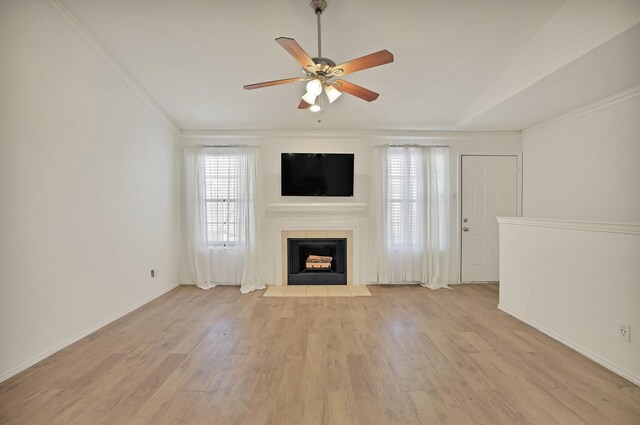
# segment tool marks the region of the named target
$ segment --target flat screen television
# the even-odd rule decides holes
[[[348,197],[353,196],[354,184],[354,154],[318,153],[281,153],[281,196],[325,196]]]

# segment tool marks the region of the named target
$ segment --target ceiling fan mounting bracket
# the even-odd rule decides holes
[[[326,8],[327,4],[326,0],[312,0],[310,4],[311,7],[315,14],[322,14]]]

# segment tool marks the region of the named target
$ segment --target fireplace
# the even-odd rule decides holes
[[[347,285],[347,238],[287,238],[287,285]]]

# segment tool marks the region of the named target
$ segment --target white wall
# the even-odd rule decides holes
[[[640,187],[640,88],[635,88],[571,112],[523,132],[523,219],[510,219],[500,226],[500,305],[505,311],[545,332],[639,385],[640,381]],[[631,342],[623,341],[617,337],[619,324],[631,324]]]
[[[0,8],[0,204],[0,381],[76,338],[174,286],[177,282],[176,139],[174,131],[149,106],[61,16],[44,1],[2,1]],[[151,268],[159,268],[159,278],[150,279]]]
[[[499,105],[554,73],[582,56],[587,54],[640,22],[640,2],[633,0],[566,0],[557,12],[503,71],[500,75],[468,111],[462,122],[467,123],[485,112]],[[606,73],[610,75],[612,67],[625,64],[607,63]],[[564,85],[571,86],[572,82],[568,80]],[[584,77],[579,74],[573,76],[579,79]],[[512,111],[501,111],[506,114]],[[585,74],[590,70],[582,70]],[[552,108],[557,105],[548,105]]]
[[[635,383],[640,385],[640,225],[628,226],[603,225],[593,223],[514,218],[500,224],[500,258],[501,269],[500,308],[566,344]],[[631,325],[631,342],[618,338],[619,324]]]
[[[576,116],[570,115],[567,119],[523,133],[523,215],[529,217],[617,222],[640,223],[640,165],[640,87],[615,102],[601,102],[601,106]]]
[[[260,146],[261,155],[260,198],[261,203],[263,267],[267,283],[280,283],[281,265],[279,254],[281,245],[278,234],[278,226],[287,222],[287,217],[267,212],[267,204],[298,202],[303,203],[326,203],[349,202],[370,204],[374,146],[387,143],[416,143],[432,145],[446,145],[450,147],[451,209],[452,236],[451,243],[453,253],[450,263],[449,281],[453,283],[458,282],[459,273],[457,219],[458,153],[504,152],[517,153],[521,152],[520,136],[515,133],[452,133],[385,131],[301,132],[223,132],[193,130],[182,135],[182,145],[197,144],[213,145],[218,144],[247,143]],[[355,190],[353,198],[320,197],[280,197],[280,154],[284,152],[346,152],[355,154]],[[368,237],[371,214],[369,208],[353,217],[357,226],[354,250],[358,252],[354,260],[354,283],[363,283],[367,275],[367,263],[363,259],[368,253],[369,241]],[[181,276],[181,282],[188,282],[188,277],[184,272]],[[337,222],[325,214],[324,219],[328,222]]]

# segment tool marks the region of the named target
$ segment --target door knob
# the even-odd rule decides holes
[[[463,227],[463,231],[466,232],[468,232],[469,228],[468,230],[468,227]]]

